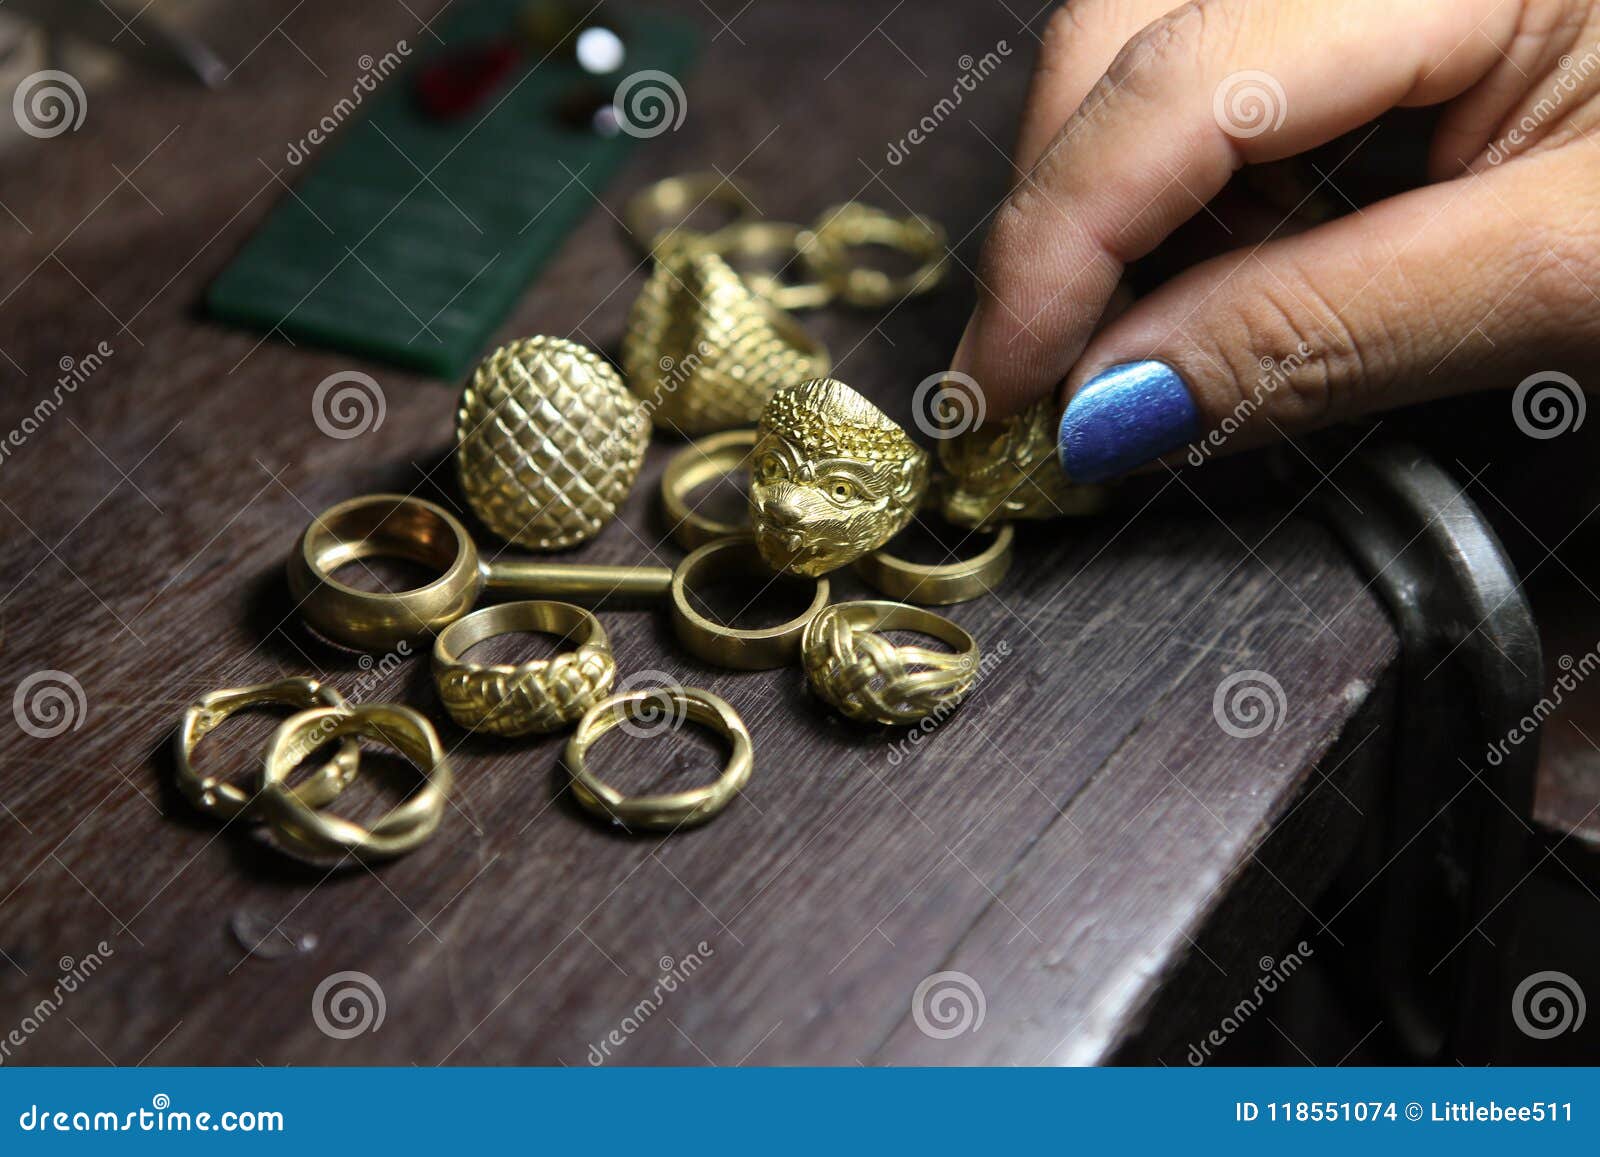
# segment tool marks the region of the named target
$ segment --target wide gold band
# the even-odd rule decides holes
[[[902,603],[879,601],[853,601],[826,608],[806,629],[802,652],[803,664],[813,691],[847,717],[861,721],[892,724],[940,716],[956,707],[977,679],[980,647],[969,633],[942,615]],[[925,634],[948,644],[952,651],[892,643],[882,632],[896,630]]]
[[[622,221],[631,238],[648,255],[682,241],[699,241],[706,233],[685,228],[686,221],[701,205],[714,205],[732,212],[740,220],[758,215],[758,210],[748,193],[734,180],[714,171],[680,175],[655,182],[636,193],[624,206]]]
[[[418,712],[396,704],[374,703],[341,708],[323,707],[297,713],[279,727],[269,744],[257,810],[273,829],[281,847],[295,857],[319,862],[349,854],[362,861],[394,857],[415,849],[438,827],[454,777],[433,726]],[[410,760],[425,777],[423,787],[368,828],[311,807],[287,787],[287,777],[306,753],[328,740],[362,736],[385,742]]]
[[[419,498],[393,494],[360,496],[337,504],[313,520],[289,557],[287,571],[291,593],[304,620],[322,636],[347,646],[385,650],[439,628],[463,614],[474,604],[484,584],[476,549],[464,526],[443,508]],[[377,556],[404,558],[439,570],[440,578],[421,587],[397,592],[366,592],[333,579],[334,572],[350,562]]]
[[[887,547],[865,555],[854,564],[859,576],[881,593],[894,599],[925,606],[938,606],[959,603],[990,593],[1008,573],[1014,556],[1014,527],[1007,522],[999,528],[983,551],[973,557],[946,564],[931,565],[914,563],[893,555]]]
[[[193,765],[193,754],[202,740],[228,718],[239,711],[268,705],[289,707],[297,711],[318,707],[346,708],[346,702],[337,690],[310,677],[293,677],[270,683],[218,690],[204,695],[185,710],[175,738],[176,784],[193,806],[219,819],[230,819],[251,807],[254,794],[212,775],[201,775]],[[353,738],[342,742],[333,758],[290,790],[310,808],[322,807],[333,800],[358,775],[359,747]]]
[[[564,763],[570,775],[573,794],[580,804],[597,816],[629,828],[669,830],[704,822],[722,810],[746,786],[753,769],[753,747],[747,727],[728,703],[709,692],[695,687],[669,687],[634,690],[613,695],[594,705],[585,715],[565,748]],[[731,750],[727,764],[714,783],[680,792],[647,796],[627,796],[602,781],[587,767],[586,754],[593,742],[609,730],[628,722],[632,706],[649,703],[655,709],[653,727],[660,729],[663,704],[673,725],[685,719],[710,727],[728,740]]]
[[[433,652],[433,673],[438,693],[451,717],[463,728],[508,737],[551,732],[571,724],[611,690],[617,672],[606,633],[594,614],[566,602],[531,600],[494,605],[468,614],[439,632]],[[562,636],[574,647],[551,658],[516,664],[488,664],[463,661],[460,656],[476,644],[492,637],[515,632],[540,632]]]
[[[763,561],[750,536],[738,536],[712,541],[691,552],[675,570],[671,587],[672,619],[677,638],[688,651],[707,663],[741,670],[760,670],[784,666],[798,654],[803,631],[829,601],[830,589],[827,578],[806,579],[774,573]],[[734,628],[711,620],[694,609],[688,594],[706,580],[726,576],[748,576],[764,584],[811,581],[814,585],[813,599],[807,609],[794,619],[772,627],[749,629]]]
[[[748,519],[740,523],[723,522],[701,514],[689,502],[689,497],[699,487],[716,478],[735,473],[745,466],[757,437],[755,429],[738,429],[721,432],[695,441],[673,455],[662,476],[660,487],[662,505],[669,532],[684,549],[691,551],[717,538],[749,533]]]

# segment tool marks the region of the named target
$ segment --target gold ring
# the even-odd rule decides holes
[[[886,548],[865,555],[854,564],[857,574],[879,592],[894,599],[925,606],[940,606],[963,602],[990,593],[1008,573],[1013,559],[1015,530],[1011,523],[1003,523],[984,550],[971,558],[946,564],[932,565],[914,563],[894,555]]]
[[[432,668],[437,690],[450,716],[463,728],[508,737],[555,731],[569,724],[610,691],[617,673],[606,633],[595,615],[574,605],[557,601],[532,600],[495,605],[470,613],[445,628],[436,638]],[[474,644],[498,635],[527,631],[560,635],[575,647],[554,657],[511,665],[465,662],[459,657]]]
[[[946,231],[934,221],[918,214],[900,218],[859,202],[849,202],[823,211],[809,233],[798,240],[805,265],[812,275],[850,306],[877,309],[929,291],[942,281],[947,263]],[[915,270],[902,276],[892,276],[883,270],[851,261],[849,249],[876,244],[907,254],[921,262]]]
[[[695,441],[674,455],[662,475],[660,491],[664,515],[673,538],[686,550],[693,550],[715,539],[751,532],[748,518],[741,523],[722,522],[702,514],[688,503],[689,497],[697,488],[714,479],[733,474],[744,468],[757,437],[755,429],[738,429],[715,434]]]
[[[828,304],[834,296],[834,289],[820,280],[794,283],[784,281],[781,272],[802,255],[802,241],[809,238],[811,231],[797,224],[767,220],[734,221],[696,242],[696,246],[717,254],[733,268],[754,291],[779,308],[792,311],[819,308]]]
[[[692,654],[709,664],[741,670],[762,670],[785,666],[799,651],[802,633],[829,601],[830,590],[827,578],[813,578],[814,594],[810,605],[798,617],[772,627],[740,630],[714,621],[697,612],[689,602],[689,590],[703,577],[746,576],[767,582],[796,582],[796,577],[774,573],[763,561],[750,536],[736,536],[712,541],[692,551],[675,569],[671,586],[672,619],[677,639]]]
[[[474,604],[485,582],[475,546],[462,523],[440,507],[422,499],[392,494],[362,496],[339,503],[314,519],[289,557],[287,570],[290,589],[302,618],[320,634],[333,641],[358,648],[393,649],[401,642],[436,630],[464,614]],[[401,557],[437,569],[441,577],[421,587],[397,592],[366,592],[333,579],[333,573],[348,563],[375,556]]]
[[[733,211],[739,220],[758,216],[759,211],[748,193],[732,179],[714,171],[680,175],[657,181],[641,190],[627,201],[622,218],[629,235],[647,254],[656,255],[658,251],[678,240],[697,240],[707,234],[685,228],[686,219],[700,206],[709,202]]]
[[[399,856],[419,846],[438,826],[454,777],[433,726],[418,712],[398,704],[372,703],[341,708],[321,707],[297,713],[280,726],[270,742],[257,807],[289,854],[314,862],[347,853],[362,861]],[[308,751],[332,739],[364,736],[381,740],[405,756],[424,774],[424,786],[368,828],[310,807],[286,785],[287,776]]]
[[[746,786],[753,769],[753,748],[748,728],[728,703],[700,687],[673,687],[634,690],[613,695],[590,707],[565,747],[564,760],[575,798],[590,812],[628,828],[673,829],[705,822],[725,807]],[[728,761],[716,782],[680,792],[649,796],[626,796],[597,778],[586,766],[586,751],[600,735],[628,721],[630,706],[644,702],[660,705],[665,696],[673,725],[685,718],[720,732],[732,746]],[[660,729],[660,716],[652,726]]]
[[[802,647],[803,664],[813,691],[850,719],[888,724],[913,722],[926,717],[942,717],[963,700],[977,679],[980,647],[969,633],[942,615],[902,603],[879,601],[853,601],[829,607],[807,627]],[[895,630],[920,633],[949,644],[951,651],[894,643],[879,632]]]
[[[344,709],[347,702],[337,690],[309,677],[291,677],[276,682],[212,691],[185,709],[175,740],[176,783],[193,806],[222,820],[231,819],[252,806],[252,796],[239,787],[211,775],[202,775],[193,767],[192,756],[202,740],[237,711],[265,705],[278,705],[300,710],[320,706]],[[289,790],[314,809],[332,801],[358,775],[359,749],[355,739],[345,739],[332,759]]]

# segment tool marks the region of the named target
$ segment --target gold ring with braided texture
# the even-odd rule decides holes
[[[848,717],[863,722],[908,723],[949,712],[965,697],[978,677],[979,645],[968,632],[940,614],[903,603],[866,600],[837,604],[821,612],[806,629],[802,645],[802,660],[810,685],[818,695]],[[949,645],[951,651],[893,643],[881,631],[909,631],[930,636]]]

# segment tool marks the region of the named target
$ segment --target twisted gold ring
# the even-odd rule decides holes
[[[662,476],[660,490],[664,515],[673,538],[686,550],[693,550],[717,538],[750,533],[748,519],[740,523],[723,522],[702,514],[689,504],[689,497],[697,488],[714,479],[735,473],[745,466],[757,435],[753,428],[726,431],[697,440],[675,454],[669,462]]]
[[[749,194],[734,180],[714,171],[679,175],[658,181],[637,192],[625,205],[622,220],[629,235],[645,253],[654,255],[680,241],[696,242],[705,237],[706,233],[685,228],[686,219],[702,204],[713,204],[733,212],[739,220],[754,217],[760,213]]]
[[[555,731],[569,724],[610,691],[617,673],[606,633],[594,614],[566,602],[532,600],[495,605],[471,613],[449,625],[436,639],[433,656],[433,673],[438,693],[451,717],[463,728],[508,737]],[[560,635],[575,647],[554,657],[511,665],[464,662],[460,656],[475,644],[498,635],[527,631]]]
[[[732,706],[704,689],[689,687],[636,689],[610,696],[591,707],[566,745],[564,760],[575,798],[590,812],[628,828],[675,829],[704,822],[722,810],[747,784],[753,769],[753,749],[749,731]],[[627,796],[598,779],[585,764],[588,748],[604,733],[628,721],[631,706],[646,703],[659,705],[664,695],[670,703],[671,719],[685,718],[718,731],[732,746],[728,761],[716,782],[680,792],[647,796]]]
[[[205,695],[186,709],[175,737],[176,783],[193,806],[220,819],[230,819],[251,807],[252,796],[239,787],[211,775],[201,775],[192,764],[193,754],[202,740],[229,717],[242,710],[268,704],[303,710],[319,706],[344,709],[347,702],[337,690],[310,677],[292,677],[275,682],[214,691]],[[355,739],[344,740],[333,758],[297,785],[288,789],[309,807],[318,808],[332,801],[358,775],[359,749]]]
[[[879,601],[855,601],[828,607],[806,628],[801,657],[810,683],[818,695],[851,719],[882,723],[907,723],[948,712],[966,696],[977,678],[980,647],[968,632],[939,614],[902,603]],[[911,631],[947,642],[953,651],[894,644],[879,631]]]
[[[809,233],[797,240],[808,272],[850,306],[877,309],[926,292],[938,285],[945,274],[948,253],[944,228],[925,216],[915,215],[899,218],[859,202],[849,202],[823,211]],[[921,262],[913,271],[900,277],[850,260],[849,249],[876,244],[907,254]]]
[[[706,577],[745,576],[767,583],[806,581],[795,576],[777,574],[767,567],[749,536],[736,536],[712,541],[691,552],[674,571],[671,586],[671,607],[675,634],[684,647],[706,663],[742,670],[760,670],[785,666],[799,651],[802,633],[829,601],[830,589],[827,578],[811,578],[815,590],[810,605],[798,617],[772,627],[749,629],[732,628],[703,616],[691,604],[688,592]]]
[[[860,577],[881,593],[894,599],[925,606],[940,606],[963,602],[990,593],[1008,573],[1013,559],[1015,530],[1009,522],[1001,525],[985,549],[973,557],[946,564],[928,565],[915,563],[894,555],[886,548],[875,551],[857,560],[855,568]]]
[[[285,852],[314,862],[347,853],[362,861],[394,857],[415,849],[438,827],[454,776],[432,724],[415,710],[396,704],[374,703],[344,707],[320,707],[297,713],[280,726],[268,746],[262,789],[255,807],[271,826]],[[384,741],[411,761],[424,775],[423,787],[368,828],[312,808],[286,785],[288,775],[308,751],[331,739],[364,736]]]

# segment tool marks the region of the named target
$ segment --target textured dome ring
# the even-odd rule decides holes
[[[912,722],[951,711],[968,693],[978,677],[979,645],[968,632],[938,613],[901,603],[866,600],[843,603],[828,607],[807,626],[802,642],[802,660],[810,685],[816,693],[850,719],[888,724]],[[880,632],[893,630],[925,634],[950,645],[951,651],[896,643]]]
[[[451,717],[463,728],[509,737],[556,731],[574,722],[611,690],[617,672],[606,633],[595,615],[570,603],[545,600],[528,600],[490,606],[467,615],[448,626],[436,639],[433,657],[433,673],[439,695]],[[518,632],[539,632],[562,636],[574,647],[549,658],[514,664],[490,664],[464,661],[460,655],[476,644],[494,636]]]

